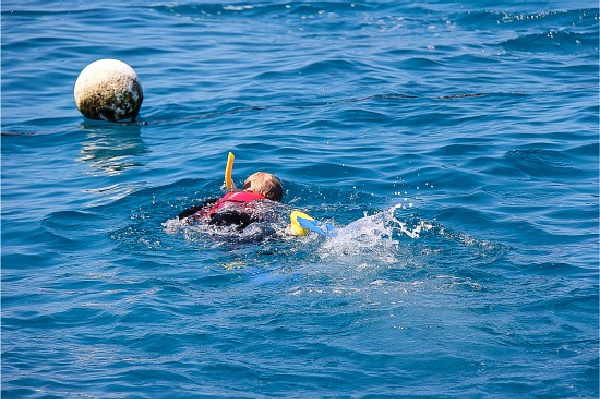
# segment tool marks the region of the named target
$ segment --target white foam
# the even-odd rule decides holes
[[[335,236],[328,237],[323,242],[318,254],[323,259],[334,257],[352,257],[356,263],[366,262],[367,267],[377,261],[387,264],[400,262],[399,255],[399,245],[398,236],[405,235],[414,239],[419,238],[422,231],[430,229],[432,224],[421,221],[416,226],[409,228],[405,223],[398,220],[395,215],[395,211],[404,209],[403,204],[397,204],[388,210],[370,215],[365,214],[362,218],[343,227],[339,227]]]

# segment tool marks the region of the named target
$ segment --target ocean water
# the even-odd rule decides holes
[[[599,196],[599,9],[595,1],[296,1],[219,2],[127,1],[2,1],[1,276],[1,389],[3,398],[125,397],[130,398],[415,398],[515,398],[597,398],[599,394],[598,256]],[[258,169],[276,173],[286,188],[280,216],[298,208],[341,229],[337,237],[242,234],[175,223],[178,212],[209,197],[221,196],[227,152],[236,153],[233,175],[237,183]],[[110,124],[84,119],[73,104],[73,85],[82,68],[100,58],[119,58],[133,67],[141,78],[145,99],[137,123]]]

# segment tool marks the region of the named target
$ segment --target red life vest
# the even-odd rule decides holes
[[[230,192],[216,202],[211,208],[206,211],[205,215],[209,216],[213,214],[222,209],[228,208],[232,208],[238,210],[244,211],[246,204],[253,201],[260,200],[265,200],[266,198],[262,195],[258,193],[249,191],[238,191],[236,192]]]

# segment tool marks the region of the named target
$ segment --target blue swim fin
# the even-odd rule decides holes
[[[326,223],[314,220],[311,216],[304,213],[298,211],[294,211],[290,216],[291,222],[292,227],[298,235],[306,235],[310,232],[314,232],[320,235],[325,236],[332,236],[337,234],[336,227]]]

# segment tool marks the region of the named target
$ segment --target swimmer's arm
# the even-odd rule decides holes
[[[186,217],[190,216],[203,209],[210,205],[214,204],[219,199],[215,198],[211,198],[213,199],[208,199],[203,202],[202,204],[195,206],[194,206],[183,211],[178,215],[178,220],[181,220]]]

